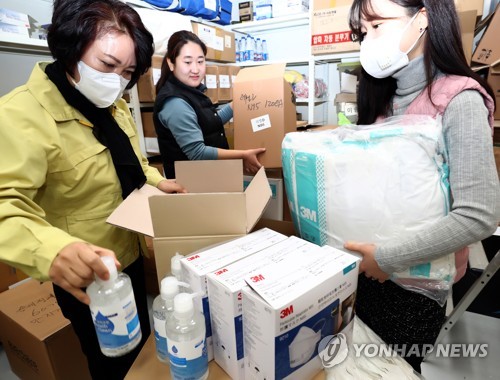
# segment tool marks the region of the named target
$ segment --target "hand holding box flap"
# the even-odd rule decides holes
[[[227,192],[243,192],[243,184],[240,180],[243,176],[243,164],[241,159],[236,160],[219,160],[175,161],[176,182],[184,186],[189,193],[204,193]]]

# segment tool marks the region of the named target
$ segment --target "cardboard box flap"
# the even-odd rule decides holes
[[[71,323],[63,317],[54,294],[51,282],[41,283],[35,280],[30,280],[15,287],[4,293],[0,294],[0,309],[3,314],[14,321],[39,340],[43,341],[55,332]]]
[[[189,193],[204,193],[227,192],[243,192],[243,164],[241,159],[236,160],[177,161],[175,161],[176,182],[185,187]]]
[[[107,223],[109,223],[119,227],[137,232],[153,237],[154,235],[153,224],[151,218],[148,197],[155,195],[164,195],[164,192],[151,185],[146,184],[140,189],[136,189],[119,205],[107,219]]]
[[[250,232],[260,218],[272,196],[272,191],[267,178],[264,167],[261,167],[245,190],[245,195],[247,214],[246,232]]]
[[[263,80],[279,78],[283,78],[286,66],[284,62],[283,64],[272,64],[260,66],[250,67],[244,68],[239,71],[236,77],[236,83],[246,81],[254,81],[257,77],[259,80]]]
[[[153,196],[149,198],[149,202],[155,238],[166,237],[246,234],[246,212],[245,193],[208,193],[198,194],[188,193],[186,194],[166,194],[159,196]]]

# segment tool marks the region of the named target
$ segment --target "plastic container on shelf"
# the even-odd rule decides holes
[[[124,273],[118,273],[115,263],[114,258],[109,256],[103,256],[101,259],[108,269],[110,275],[108,280],[103,280],[95,274],[95,281],[88,286],[86,291],[90,298],[90,309],[101,350],[105,356],[114,357],[125,355],[136,347],[141,340],[142,334],[135,300],[131,281],[128,275]]]

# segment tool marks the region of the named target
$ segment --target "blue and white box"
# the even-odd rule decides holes
[[[215,272],[207,275],[207,281],[212,329],[212,338],[215,360],[224,371],[234,380],[241,380],[245,379],[244,370],[244,346],[242,312],[242,288],[246,285],[244,277],[262,270],[268,266],[291,260],[298,262],[311,250],[319,249],[318,246],[292,235],[291,237],[243,259],[221,268]]]
[[[311,378],[323,368],[318,352],[318,344],[325,336],[332,336],[341,331],[346,335],[348,341],[352,341],[353,310],[359,270],[360,258],[329,246],[313,248],[300,260],[290,260],[270,266],[245,277],[247,286],[242,289],[245,375],[245,379],[295,379],[299,380]],[[350,321],[342,321],[344,315]]]
[[[205,317],[208,359],[213,360],[212,332],[210,318],[209,302],[207,288],[207,274],[217,271],[220,268],[242,259],[286,239],[286,236],[267,228],[264,228],[244,236],[194,253],[182,259],[181,262],[183,279],[189,284],[192,292],[197,292],[202,296],[194,298],[199,301],[198,310],[202,311]]]

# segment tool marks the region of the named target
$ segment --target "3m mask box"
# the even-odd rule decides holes
[[[300,380],[312,377],[323,368],[318,352],[318,343],[325,337],[338,333],[344,324],[342,307],[351,308],[355,299],[359,269],[359,258],[329,246],[312,248],[300,261],[289,260],[266,268],[245,277],[247,285],[242,291],[243,307],[245,363],[245,379],[295,379]],[[349,319],[354,315],[350,311]]]
[[[291,260],[298,262],[312,249],[318,248],[318,246],[305,240],[292,236],[259,252],[233,263],[207,275],[208,296],[210,305],[210,313],[212,329],[212,338],[215,361],[235,380],[244,380],[244,354],[242,308],[242,297],[241,290],[246,284],[244,278],[251,274],[262,270],[268,266]]]
[[[201,296],[194,299],[199,301],[198,308],[205,315],[207,351],[209,360],[213,360],[212,334],[210,316],[208,293],[207,292],[206,275],[236,261],[244,258],[286,239],[286,236],[267,228],[264,228],[244,236],[194,253],[182,259],[181,262],[183,279],[190,284],[190,288],[192,292],[198,292]]]

